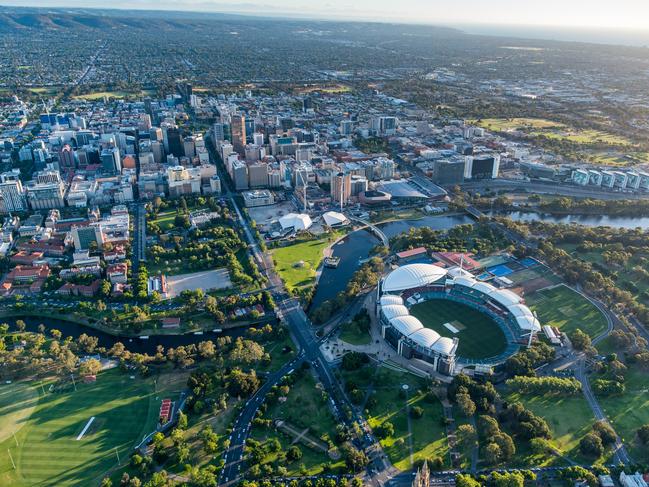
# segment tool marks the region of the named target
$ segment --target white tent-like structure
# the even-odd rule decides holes
[[[332,227],[343,226],[349,223],[349,221],[345,215],[338,212],[330,211],[323,214],[323,219],[326,225]]]
[[[294,229],[295,231],[306,230],[312,226],[312,221],[308,214],[302,214],[290,213],[279,219],[279,222],[283,230]]]
[[[437,281],[446,276],[447,271],[440,267],[430,264],[417,263],[403,266],[398,268],[393,271],[383,280],[382,287],[382,291],[388,293],[401,291],[427,285]]]

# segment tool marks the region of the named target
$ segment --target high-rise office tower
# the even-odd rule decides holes
[[[241,114],[234,114],[231,118],[231,138],[232,144],[235,150],[239,153],[244,154],[244,150],[246,143],[246,119],[245,115]]]
[[[340,172],[333,175],[331,183],[331,194],[332,202],[336,205],[340,205],[340,207],[346,205],[351,195],[351,174]]]
[[[181,135],[180,130],[176,127],[168,127],[166,130],[166,136],[168,144],[169,153],[179,158],[184,156],[184,150],[183,139]]]
[[[101,154],[101,159],[103,170],[108,174],[117,174],[121,173],[122,166],[121,165],[121,158],[120,153],[118,148],[114,147],[109,147],[111,148],[104,149]]]

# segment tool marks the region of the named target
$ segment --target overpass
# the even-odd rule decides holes
[[[466,208],[466,211],[469,215],[477,220],[479,220],[483,217],[484,217],[488,216],[473,206],[471,205]]]
[[[359,218],[355,217],[348,216],[349,220],[360,223],[362,225],[358,230],[367,228],[379,238],[385,247],[389,248],[389,240],[385,233],[376,226],[366,221]]]

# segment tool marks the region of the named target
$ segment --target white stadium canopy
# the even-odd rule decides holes
[[[385,295],[380,298],[380,305],[382,306],[397,305],[403,305],[404,303],[403,299],[399,296],[395,295]]]
[[[421,322],[415,317],[410,315],[393,318],[389,323],[402,335],[407,337],[416,331],[424,328]]]
[[[381,311],[387,320],[391,320],[396,317],[409,315],[409,310],[403,305],[387,305],[381,307]]]
[[[384,292],[395,292],[427,285],[439,280],[447,274],[446,270],[440,267],[430,264],[417,263],[403,266],[398,268],[393,271],[384,279],[382,287]]]
[[[455,347],[455,342],[451,338],[447,337],[441,337],[432,345],[431,349],[434,351],[444,355],[451,355]]]
[[[440,335],[432,329],[426,328],[422,328],[411,334],[408,338],[417,344],[424,348],[431,348],[434,343],[440,339]]]
[[[509,290],[504,289],[496,290],[489,294],[489,297],[494,300],[507,307],[517,304],[521,303],[522,299],[521,297]]]

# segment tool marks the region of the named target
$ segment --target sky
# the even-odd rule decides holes
[[[649,31],[649,0],[643,0],[330,0],[113,0],[0,0],[0,5],[31,6],[51,6],[169,10],[211,11],[220,12],[336,19],[411,22],[442,25],[473,24],[516,25],[618,29],[631,29]]]

